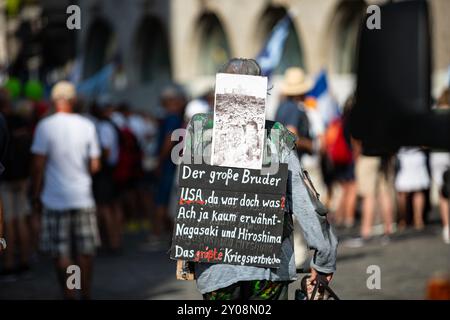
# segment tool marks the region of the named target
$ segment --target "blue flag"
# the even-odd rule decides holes
[[[276,24],[271,33],[265,45],[258,55],[256,60],[261,67],[263,76],[271,77],[270,76],[279,64],[281,60],[286,40],[289,33],[289,27],[292,22],[289,14],[288,14]]]
[[[87,97],[92,97],[99,96],[108,92],[109,91],[111,78],[114,72],[115,66],[112,64],[108,64],[99,71],[89,78],[83,81],[77,85],[77,92]]]

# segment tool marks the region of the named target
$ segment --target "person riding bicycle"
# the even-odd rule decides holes
[[[198,289],[205,300],[259,300],[264,299],[271,300],[288,299],[288,284],[297,279],[293,245],[293,225],[292,214],[294,214],[301,227],[309,248],[314,251],[311,263],[311,274],[310,281],[314,282],[319,274],[325,275],[329,282],[336,269],[337,239],[333,230],[326,218],[317,212],[312,198],[303,179],[303,171],[295,147],[297,138],[279,122],[266,121],[265,126],[267,138],[265,139],[263,165],[267,165],[271,159],[277,159],[281,163],[288,163],[287,202],[283,231],[284,239],[282,244],[281,263],[279,268],[270,268],[224,264],[194,263],[195,276]],[[191,159],[209,159],[211,148],[213,122],[213,113],[194,115],[188,125],[184,153],[188,152]],[[257,62],[251,59],[231,59],[219,72],[224,73],[239,74],[261,76],[261,69]]]

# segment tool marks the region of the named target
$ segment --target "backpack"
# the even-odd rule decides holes
[[[139,142],[134,134],[129,127],[119,128],[114,122],[110,121],[116,130],[119,138],[119,151],[118,160],[113,172],[113,177],[114,181],[120,184],[124,184],[133,179],[141,177],[143,171],[142,168],[142,158],[143,154]]]
[[[311,128],[310,121],[306,112],[304,109],[304,107],[300,108],[296,105],[296,108],[298,108],[297,119],[297,126],[298,138],[302,139],[313,140],[313,137],[311,133]],[[297,147],[297,153],[300,159],[304,154],[312,155],[314,151],[301,147]]]
[[[313,139],[311,132],[310,123],[308,116],[305,110],[299,109],[299,116],[297,128],[299,136],[311,140]]]
[[[353,159],[353,155],[344,133],[344,127],[343,120],[340,118],[332,121],[327,129],[325,138],[326,144],[326,151],[329,158],[333,164],[342,165],[348,164],[352,163]]]

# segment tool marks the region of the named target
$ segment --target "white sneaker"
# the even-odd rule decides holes
[[[444,227],[442,233],[444,242],[447,244],[450,244],[450,231],[449,226],[445,226],[447,227]]]
[[[367,240],[361,237],[355,237],[357,238],[353,238],[343,241],[343,246],[350,248],[360,248],[367,244]]]

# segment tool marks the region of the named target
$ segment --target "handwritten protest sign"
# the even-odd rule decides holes
[[[198,262],[219,263],[277,268],[280,263],[281,246],[283,239],[283,229],[286,188],[288,175],[287,165],[281,163],[277,173],[262,175],[260,170],[202,165],[188,165],[184,164],[180,166],[179,177],[179,184],[178,205],[170,258]]]

